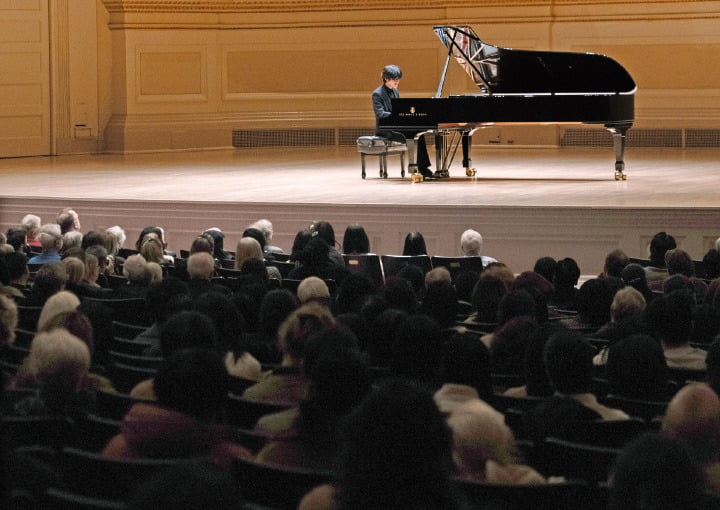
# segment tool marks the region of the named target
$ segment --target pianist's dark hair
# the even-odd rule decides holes
[[[382,76],[383,82],[390,80],[398,79],[402,78],[402,72],[400,68],[396,65],[388,65],[383,68],[382,72]]]

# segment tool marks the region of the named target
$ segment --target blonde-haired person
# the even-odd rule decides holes
[[[249,400],[264,402],[276,402],[297,405],[306,398],[309,387],[309,382],[302,370],[305,352],[305,344],[309,337],[315,332],[330,328],[335,325],[335,321],[328,307],[315,302],[308,302],[292,312],[279,328],[278,335],[278,348],[282,355],[282,359],[280,367],[270,372],[265,373],[259,382],[245,390],[242,396]]]
[[[74,248],[81,248],[83,236],[82,232],[74,231],[65,233],[62,237],[63,241],[62,248],[62,252],[65,253]]]
[[[496,484],[544,484],[548,481],[531,467],[521,464],[515,445],[515,439],[511,430],[505,423],[504,416],[483,401],[476,399],[460,405],[448,417],[447,422],[453,434],[453,458],[456,470],[456,476],[466,480]]]
[[[329,307],[330,295],[329,289],[325,281],[318,277],[312,276],[302,280],[298,286],[297,291],[297,296],[301,304],[304,304],[313,301]]]
[[[37,236],[39,233],[41,225],[41,219],[38,215],[28,214],[22,218],[21,223],[22,227],[25,229],[27,238],[26,244],[31,247],[39,248],[41,246],[39,241],[37,240]]]
[[[168,262],[164,255],[163,243],[157,235],[151,233],[146,236],[141,246],[140,253],[148,262],[155,262],[162,265]]]
[[[15,332],[18,322],[18,311],[17,306],[14,300],[4,295],[0,294],[0,350],[14,343],[15,339]]]
[[[242,237],[236,246],[235,265],[235,270],[242,270],[243,265],[246,260],[255,260],[264,262],[263,250],[260,244],[256,239],[249,237]],[[273,266],[266,266],[267,278],[281,280],[281,275],[279,269]]]
[[[147,284],[152,284],[163,280],[163,273],[162,266],[155,262],[147,262],[147,272],[149,276],[149,283]]]
[[[638,326],[640,316],[646,308],[647,304],[643,295],[633,287],[628,285],[617,291],[614,296],[610,309],[610,322],[599,329],[594,335],[599,338],[606,338],[614,336],[614,332],[618,331],[622,328],[632,327],[631,321],[634,316],[638,318]],[[608,347],[604,347],[593,359],[593,365],[600,366],[607,364]]]
[[[65,312],[77,310],[80,304],[79,298],[72,292],[63,290],[63,291],[58,292],[49,297],[43,306],[38,320],[37,329],[38,331],[43,329],[48,321],[58,314]]]
[[[123,263],[124,259],[118,255],[126,240],[126,232],[119,226],[112,226],[105,230],[104,242],[104,246],[107,251],[107,270],[108,274],[118,274]]]

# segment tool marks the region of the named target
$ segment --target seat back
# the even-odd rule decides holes
[[[132,405],[140,401],[126,393],[121,393],[101,391],[97,391],[95,397],[95,412],[99,417],[118,421],[123,419]]]
[[[545,439],[540,448],[540,459],[535,459],[541,463],[540,469],[545,475],[564,476],[568,479],[578,479],[593,484],[607,481],[613,466],[621,450],[616,448],[601,447],[593,445],[575,442],[557,438],[550,437]]]
[[[622,448],[634,438],[643,432],[651,430],[652,426],[642,419],[633,416],[630,420],[614,420],[610,421],[600,420],[588,422],[581,422],[565,431],[564,438],[574,442],[610,448]]]
[[[295,263],[293,262],[277,260],[269,260],[267,263],[268,266],[272,266],[278,268],[282,278],[286,278],[291,271],[295,268]]]
[[[109,500],[86,496],[57,488],[48,488],[42,496],[41,508],[56,510],[125,510],[126,508],[124,501]]]
[[[252,429],[260,417],[270,414],[290,409],[293,405],[253,401],[231,393],[228,396],[226,403],[225,413],[228,424],[238,427],[248,429]]]
[[[143,325],[150,326],[150,319],[146,307],[145,299],[141,297],[115,299],[111,298],[104,298],[82,297],[82,303],[93,303],[107,307],[111,312],[113,321],[123,322],[128,324]]]
[[[444,267],[449,270],[453,279],[454,279],[456,275],[462,271],[470,271],[474,273],[479,274],[483,269],[482,257],[478,256],[457,257],[441,256],[431,256],[431,263],[433,268]]]
[[[409,264],[417,265],[425,274],[432,269],[432,265],[430,257],[426,255],[411,256],[393,255],[381,255],[382,264],[385,277],[397,275],[400,270]]]
[[[19,446],[36,445],[49,446],[55,448],[60,448],[67,445],[75,444],[78,436],[77,429],[74,422],[68,418],[61,416],[5,416],[0,419],[0,440],[5,448],[9,451]]]
[[[108,352],[108,356],[111,362],[124,364],[136,367],[148,368],[155,370],[159,369],[164,360],[162,357],[148,356],[127,353],[109,350]]]
[[[463,480],[456,480],[455,482],[466,496],[472,505],[481,508],[501,508],[505,510],[532,510],[543,508],[557,510],[574,510],[578,508],[578,502],[587,500],[589,493],[589,485],[581,481],[536,485],[518,485],[485,483]]]
[[[271,465],[264,465],[239,459],[233,464],[233,472],[236,479],[241,485],[244,497],[250,502],[270,507],[277,510],[295,510],[303,496],[315,487],[332,481],[333,475],[329,472],[290,468]]]
[[[105,457],[97,453],[70,447],[61,449],[60,464],[65,488],[77,494],[111,500],[124,500],[133,490],[150,477],[171,467],[188,461],[181,459],[118,459]]]
[[[669,402],[642,400],[610,394],[602,399],[602,402],[609,407],[619,408],[631,416],[640,418],[646,421],[650,421],[658,416],[663,416]]]
[[[380,289],[384,283],[384,275],[381,261],[379,256],[375,254],[369,254],[349,255],[345,254],[343,256],[346,266],[350,272],[364,275],[368,278]]]

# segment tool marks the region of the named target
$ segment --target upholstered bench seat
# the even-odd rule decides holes
[[[381,178],[387,178],[387,155],[399,155],[401,163],[401,177],[405,177],[405,154],[407,151],[407,147],[405,143],[390,140],[380,136],[372,135],[374,136],[362,136],[357,139],[357,148],[361,156],[362,179],[366,178],[366,155],[379,156],[380,171],[379,173]]]

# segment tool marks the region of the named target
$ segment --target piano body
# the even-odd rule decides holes
[[[613,59],[600,54],[518,50],[495,47],[482,42],[469,26],[434,26],[433,30],[449,51],[436,95],[429,98],[398,98],[392,100],[392,114],[379,122],[379,129],[401,133],[406,137],[413,180],[419,181],[422,177],[417,173],[415,143],[419,136],[434,134],[436,138],[436,176],[446,177],[459,143],[463,145],[463,165],[469,177],[476,173],[471,167],[470,152],[472,133],[484,127],[507,123],[569,123],[602,124],[612,133],[615,155],[615,180],[624,180],[624,153],[626,133],[633,123],[635,82],[626,70]],[[479,88],[479,94],[441,96],[450,58],[455,59]]]

